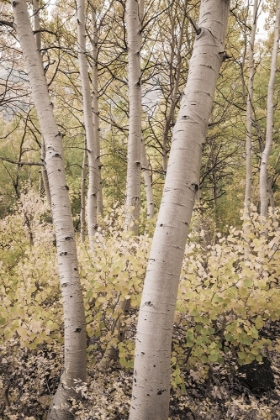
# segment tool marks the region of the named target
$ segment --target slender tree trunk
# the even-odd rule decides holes
[[[273,104],[274,89],[277,69],[277,61],[279,42],[279,33],[280,11],[280,0],[278,0],[277,3],[276,18],[274,32],[274,40],[271,63],[271,67],[270,76],[267,95],[267,113],[266,136],[266,140],[265,147],[263,151],[261,156],[260,177],[260,202],[261,206],[260,211],[261,216],[267,217],[268,209],[268,196],[267,192],[268,184],[268,161],[272,146],[273,130],[274,102]]]
[[[33,23],[35,34],[35,38],[36,46],[39,53],[41,49],[41,35],[39,31],[40,29],[40,18],[39,13],[40,9],[39,2],[38,0],[33,0]]]
[[[151,166],[149,162],[147,157],[145,141],[143,137],[141,139],[141,167],[143,174],[144,181],[146,194],[147,210],[147,218],[149,219],[154,216],[154,199],[152,185],[152,175]],[[139,13],[140,27],[143,28],[144,8],[144,0],[139,0]],[[140,35],[141,38],[140,41],[142,47],[142,36]],[[139,67],[140,65],[140,59],[139,61]],[[141,71],[141,67],[139,70]],[[142,107],[142,103],[140,106]]]
[[[103,205],[102,182],[101,172],[100,153],[100,139],[99,116],[99,110],[98,87],[98,50],[97,46],[98,38],[98,34],[96,18],[96,13],[95,9],[92,9],[92,23],[93,29],[92,50],[93,57],[92,74],[92,84],[93,90],[92,95],[93,117],[94,138],[96,146],[96,150],[97,156],[96,155],[97,165],[97,182],[98,186],[97,197],[97,210],[100,215],[103,211]]]
[[[50,187],[47,172],[45,161],[46,157],[46,146],[44,140],[42,136],[41,147],[41,161],[45,164],[42,166],[41,175],[42,179],[46,196],[49,206],[51,207],[51,198]]]
[[[113,323],[111,330],[112,338],[117,338],[116,342],[118,343],[124,341],[124,336],[125,332],[124,328],[122,324],[122,314],[127,315],[130,308],[130,299],[124,299],[117,303],[117,308],[118,316]],[[118,350],[117,345],[112,343],[110,340],[109,342],[102,358],[102,359],[96,368],[100,371],[105,371],[108,367],[111,361],[116,359],[118,356]],[[118,300],[121,296],[121,293],[118,294]]]
[[[74,232],[69,198],[64,169],[62,143],[62,138],[55,121],[52,106],[40,57],[36,47],[25,0],[18,0],[12,3],[17,34],[21,46],[39,122],[46,146],[46,164],[51,194],[52,212],[56,236],[59,271],[63,301],[64,317],[64,337],[65,343],[64,370],[59,387],[54,397],[47,420],[71,419],[72,417],[67,408],[70,399],[76,394],[73,388],[76,380],[86,381],[86,328],[82,292],[78,272],[78,265]],[[65,408],[59,408],[65,404]]]
[[[145,143],[144,139],[142,139],[141,146],[141,167],[142,169],[145,186],[146,193],[147,209],[147,218],[149,219],[153,217],[154,215],[154,199],[152,185],[152,175],[151,166],[147,158],[146,151]]]
[[[245,215],[249,216],[250,208],[251,197],[252,175],[252,166],[251,162],[252,150],[252,132],[253,110],[252,106],[253,104],[253,87],[255,71],[254,60],[254,50],[255,38],[257,26],[257,20],[259,5],[259,0],[254,0],[253,13],[253,18],[250,41],[249,44],[249,69],[248,92],[247,96],[246,117],[246,177],[245,196],[244,209]]]
[[[40,23],[40,17],[39,13],[40,9],[39,2],[38,0],[33,0],[33,25],[35,33],[35,41],[38,52],[40,54],[41,46],[41,42]],[[44,187],[45,192],[49,206],[51,206],[49,183],[46,169],[45,165],[42,168],[41,173],[41,177]],[[45,163],[46,149],[45,144],[44,137],[42,137],[41,150],[41,160]],[[41,59],[41,54],[40,57]]]
[[[190,63],[188,80],[183,96],[177,122],[174,128],[172,144],[164,190],[145,280],[137,328],[133,390],[129,420],[167,420],[170,394],[170,361],[173,321],[179,280],[185,247],[195,196],[198,189],[202,149],[212,108],[215,89],[220,67],[226,56],[224,49],[224,41],[229,11],[229,1],[221,0],[201,0],[199,30],[194,45],[193,54]]]
[[[173,45],[171,49],[170,64],[170,81],[172,81],[173,88],[171,94],[171,103],[169,112],[167,116],[164,130],[163,139],[163,170],[166,175],[168,160],[168,136],[175,117],[175,111],[179,86],[180,75],[182,62],[181,53],[183,42],[183,35],[185,30],[185,26],[187,17],[187,6],[188,0],[185,0],[184,9],[185,7],[185,12],[182,23],[180,33],[177,52],[175,56]],[[173,74],[173,65],[174,57],[177,64],[174,76]],[[174,28],[171,29],[174,31]]]
[[[82,165],[81,182],[81,200],[80,221],[80,238],[81,242],[85,242],[86,228],[86,187],[87,167],[87,158],[86,143],[84,152]]]
[[[139,0],[127,0],[126,5],[126,13],[128,44],[128,76],[129,98],[129,131],[127,161],[126,207],[126,228],[131,231],[136,235],[138,234],[138,225],[140,209],[140,192],[141,170],[141,113],[142,109],[141,100],[141,85],[140,78],[141,74],[140,63],[140,55],[141,43],[140,24],[141,16],[143,16],[143,1]],[[116,347],[109,342],[101,362],[98,369],[103,370],[107,367],[110,360],[116,357],[117,353]],[[117,341],[124,341],[125,330],[122,324],[122,319],[120,316],[115,323],[112,333],[117,335]],[[130,299],[121,298],[118,307],[118,312],[126,314],[129,310],[130,304]]]
[[[129,97],[129,134],[128,143],[127,166],[126,199],[126,222],[127,228],[137,235],[140,210],[140,190],[141,168],[141,113],[142,109],[141,104],[141,83],[140,58],[141,40],[139,10],[139,2],[136,0],[126,0],[126,16],[128,47],[128,75]]]
[[[275,204],[273,190],[272,184],[272,180],[270,179],[268,179],[268,192],[270,204],[271,210],[273,215],[275,212]]]
[[[90,246],[93,251],[94,247],[94,238],[97,228],[97,201],[98,189],[97,185],[98,175],[98,165],[96,145],[94,135],[92,104],[88,71],[88,65],[86,57],[86,42],[85,19],[85,0],[77,0],[78,44],[78,53],[82,88],[84,120],[87,144],[89,176],[88,191],[87,209],[88,231]]]

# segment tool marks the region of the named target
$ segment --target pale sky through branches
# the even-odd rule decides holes
[[[262,8],[263,2],[261,2],[260,9],[261,9],[259,13],[257,27],[257,32],[256,36],[257,40],[264,40],[268,37],[268,33],[264,28],[265,22],[266,16],[267,18],[267,13],[263,11],[263,6]],[[251,8],[252,10],[252,6],[251,4]]]

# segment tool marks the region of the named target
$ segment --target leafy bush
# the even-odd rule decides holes
[[[200,380],[204,380],[209,368],[218,364],[229,366],[234,360],[244,365],[254,360],[261,361],[264,354],[273,349],[279,352],[279,340],[272,341],[265,334],[265,327],[269,321],[280,320],[279,257],[280,236],[279,223],[279,211],[264,221],[253,211],[250,220],[245,220],[243,230],[230,229],[229,234],[225,237],[218,234],[216,243],[211,246],[197,226],[190,235],[184,259],[178,297],[172,355],[172,388],[185,392],[186,371],[195,377],[199,371]],[[2,354],[1,381],[9,399],[9,409],[5,403],[5,395],[1,397],[2,412],[10,413],[7,418],[13,418],[19,398],[26,416],[31,415],[28,393],[41,393],[37,409],[39,419],[49,402],[49,396],[59,377],[63,339],[62,308],[52,227],[46,221],[47,205],[32,191],[28,196],[22,197],[21,204],[15,213],[0,221],[1,284],[0,303],[2,308],[0,317]],[[100,390],[101,382],[106,387],[104,375],[97,373],[95,367],[102,359],[109,344],[118,350],[118,365],[130,371],[133,364],[134,339],[137,315],[151,242],[150,234],[145,234],[135,237],[124,231],[124,211],[120,208],[114,209],[101,221],[94,252],[90,251],[87,243],[78,243],[78,253],[81,279],[84,291],[88,340],[89,369],[95,372],[91,374],[98,383],[89,391],[94,397],[86,397],[81,407],[75,407],[77,418],[90,418],[92,411],[91,404],[93,400],[98,418],[123,418],[129,403],[130,382],[128,374],[125,381],[125,391],[117,388],[120,372],[111,371],[110,381],[116,382],[112,393]],[[122,313],[119,303],[125,299],[130,299],[131,305],[127,315]],[[119,343],[117,325],[121,325],[126,331],[125,340]],[[112,402],[112,395],[117,398],[120,394],[126,405],[117,407],[117,402]],[[39,359],[46,368],[46,374],[34,367]],[[20,385],[20,368],[27,379]],[[109,406],[103,407],[94,400],[107,402]],[[9,386],[7,373],[13,378]],[[52,358],[56,367],[50,369]]]
[[[124,213],[123,209],[114,210],[114,217],[108,216],[103,220],[102,229],[96,236],[96,240],[94,252],[90,252],[87,245],[78,245],[78,257],[81,268],[81,280],[84,288],[85,304],[87,319],[87,332],[91,343],[89,350],[92,355],[94,350],[100,349],[101,353],[96,353],[98,360],[105,351],[109,343],[113,346],[118,347],[118,351],[121,365],[125,367],[133,367],[133,351],[134,343],[131,339],[134,335],[136,319],[136,310],[139,306],[151,240],[146,234],[135,238],[131,233],[124,231]],[[118,344],[116,324],[125,325],[127,340]],[[124,316],[119,303],[125,299],[130,300],[130,309],[129,316]],[[96,362],[96,356],[92,361]]]
[[[231,228],[228,237],[217,236],[218,242],[213,245],[203,245],[203,241],[190,242],[186,248],[186,252],[184,260],[177,304],[176,322],[185,333],[185,340],[176,345],[172,360],[177,370],[175,377],[180,384],[179,366],[187,362],[189,367],[201,364],[223,363],[236,358],[240,364],[247,364],[254,360],[261,361],[266,349],[272,349],[272,341],[263,334],[263,328],[269,320],[274,321],[280,319],[280,309],[279,305],[280,293],[279,280],[280,276],[279,255],[280,240],[279,221],[278,211],[265,221],[256,212],[251,214],[251,220],[245,220],[243,230],[238,230]],[[279,351],[279,341],[273,345]]]

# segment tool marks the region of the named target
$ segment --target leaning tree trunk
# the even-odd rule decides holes
[[[226,57],[224,49],[224,41],[229,11],[229,0],[202,0],[201,4],[199,26],[190,63],[188,81],[182,98],[182,102],[177,122],[174,128],[172,144],[164,190],[147,270],[140,308],[136,339],[135,362],[130,416],[129,420],[167,420],[170,394],[170,362],[173,321],[178,287],[184,252],[195,196],[198,189],[202,149],[212,108],[215,88],[221,64]]]
[[[67,409],[70,399],[76,396],[74,389],[75,380],[86,380],[86,328],[82,292],[78,272],[78,265],[74,232],[63,160],[62,138],[54,118],[52,106],[49,96],[41,59],[37,51],[25,0],[18,0],[12,3],[14,13],[16,30],[21,47],[29,79],[35,106],[37,111],[39,122],[46,146],[46,164],[51,194],[51,205],[56,237],[59,272],[62,292],[64,315],[64,340],[65,345],[64,362],[64,369],[59,387],[53,399],[47,420],[72,419],[72,415]],[[63,404],[66,408],[61,408]]]
[[[273,128],[274,104],[273,103],[274,90],[277,68],[277,61],[279,41],[279,34],[280,12],[280,0],[278,0],[277,5],[276,18],[274,32],[274,40],[271,63],[271,67],[269,83],[268,87],[267,100],[267,113],[266,136],[266,140],[265,147],[263,151],[261,156],[260,177],[260,206],[261,204],[260,212],[261,216],[267,217],[268,209],[268,196],[267,192],[268,184],[268,162],[271,149],[272,146]]]
[[[128,78],[129,100],[129,135],[128,142],[127,165],[126,200],[126,222],[127,228],[137,235],[140,210],[140,191],[141,169],[141,81],[140,58],[141,40],[139,10],[139,2],[136,0],[126,0],[126,16],[128,47]]]
[[[88,173],[89,177],[88,188],[87,214],[88,226],[88,231],[90,246],[93,251],[94,247],[94,239],[97,228],[97,203],[98,189],[97,185],[98,175],[98,166],[96,145],[94,135],[94,125],[92,109],[90,86],[88,72],[88,65],[86,55],[86,41],[85,18],[85,0],[77,0],[78,44],[78,52],[83,102],[83,110],[86,135],[88,158]]]
[[[254,48],[257,25],[257,21],[259,5],[259,0],[254,0],[253,13],[253,19],[252,24],[251,35],[249,45],[249,72],[248,89],[246,111],[246,174],[245,197],[244,208],[245,216],[248,216],[250,211],[251,196],[252,176],[252,166],[251,162],[252,150],[252,133],[253,111],[253,87],[255,71],[254,60]]]

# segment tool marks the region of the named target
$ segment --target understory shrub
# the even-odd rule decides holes
[[[210,245],[205,239],[204,232],[196,230],[189,237],[183,264],[174,324],[174,337],[172,351],[172,388],[182,393],[186,392],[186,375],[199,376],[201,381],[205,380],[211,369],[218,365],[230,366],[234,360],[242,364],[259,361],[270,351],[280,352],[280,340],[266,336],[265,329],[268,322],[280,320],[279,255],[280,238],[279,221],[279,210],[265,220],[252,211],[250,219],[244,221],[244,230],[229,229],[228,236],[217,235],[216,243]],[[20,398],[24,407],[28,398],[23,396],[26,388],[30,394],[39,392],[39,407],[45,410],[60,373],[63,338],[62,307],[52,226],[46,221],[47,205],[31,191],[23,200],[15,214],[0,221],[1,285],[0,299],[1,311],[0,320],[1,336],[1,379],[4,391],[1,400],[2,413],[8,410],[14,415],[13,407]],[[89,369],[93,370],[101,360],[109,344],[116,347],[118,356],[117,365],[127,376],[133,365],[134,339],[137,315],[151,242],[150,234],[145,234],[135,237],[124,231],[124,211],[113,209],[111,214],[103,219],[96,237],[94,252],[90,251],[87,243],[80,243],[77,237],[81,280],[84,292],[87,328]],[[93,373],[90,380],[96,382],[95,398],[108,400],[110,392],[99,390],[104,380],[102,374]],[[21,362],[22,372],[26,377],[19,395],[19,367],[11,359],[24,360],[25,354],[29,363]],[[127,314],[122,314],[118,303],[124,299],[130,299],[130,308]],[[118,343],[116,323],[124,327],[125,339]],[[129,374],[125,380],[125,402],[129,404]],[[46,369],[46,375],[33,368],[41,360]],[[106,408],[109,418],[117,407],[113,404],[113,408]],[[118,383],[121,370],[116,373],[110,371]],[[54,369],[50,369],[52,357],[56,360]],[[31,377],[26,371],[30,368],[34,372]],[[7,371],[14,379],[8,382]],[[112,391],[112,395],[117,396],[118,392]],[[119,407],[118,415],[123,416]],[[26,226],[26,216],[30,222]]]

